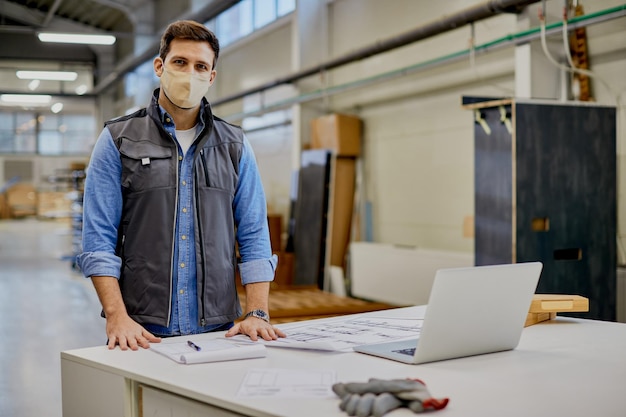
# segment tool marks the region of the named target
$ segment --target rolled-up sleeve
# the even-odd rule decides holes
[[[77,256],[77,265],[86,277],[97,276],[107,276],[120,277],[121,260],[115,253],[122,208],[121,173],[121,163],[119,153],[107,128],[105,128],[98,139],[92,153],[86,175],[83,203],[83,221],[82,240],[83,252]]]
[[[244,146],[239,168],[239,182],[234,200],[234,211],[237,228],[237,238],[242,262],[239,265],[242,283],[245,285],[250,283],[272,281],[278,261],[277,255],[272,255],[267,218],[267,209],[265,196],[254,154],[249,142],[244,136]]]
[[[275,254],[268,259],[262,259],[245,262],[239,264],[239,269],[243,286],[251,283],[271,281],[273,280],[278,261],[278,256]]]

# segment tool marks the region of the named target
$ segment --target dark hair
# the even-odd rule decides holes
[[[160,45],[159,56],[165,62],[165,58],[169,51],[172,40],[177,39],[185,39],[199,41],[207,41],[214,52],[213,68],[215,68],[219,53],[219,42],[215,34],[208,29],[203,25],[195,21],[189,20],[180,20],[172,23],[167,27],[161,39]]]

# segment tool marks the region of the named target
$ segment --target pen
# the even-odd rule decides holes
[[[200,351],[201,349],[202,348],[191,341],[189,339],[187,342],[188,346],[189,346],[197,351]]]

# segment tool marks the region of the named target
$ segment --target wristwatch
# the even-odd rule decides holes
[[[256,309],[249,312],[245,315],[244,319],[250,317],[250,316],[258,318],[263,320],[269,323],[270,319],[269,314],[263,310],[259,309]]]

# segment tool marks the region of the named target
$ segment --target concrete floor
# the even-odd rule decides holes
[[[71,229],[67,221],[23,219],[19,220],[0,220],[0,417],[31,417],[35,416],[62,417],[60,359],[60,351],[97,345],[106,343],[105,322],[100,316],[100,305],[90,281],[71,268],[71,261],[62,258],[71,254]]]

